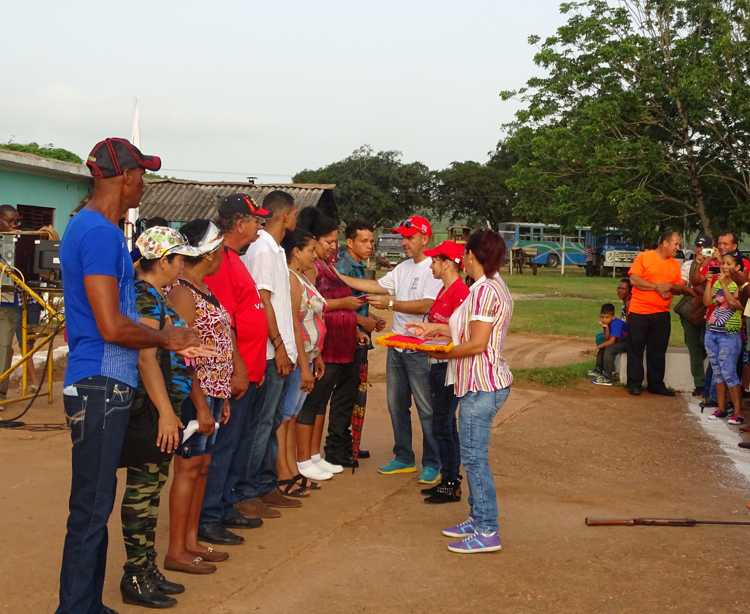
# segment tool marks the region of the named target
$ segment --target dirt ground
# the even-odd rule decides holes
[[[466,502],[433,507],[423,504],[413,475],[384,477],[376,474],[376,466],[390,458],[392,435],[384,400],[385,384],[376,381],[370,392],[364,442],[374,456],[355,474],[344,472],[306,500],[302,509],[283,512],[282,519],[268,520],[262,528],[244,532],[247,544],[230,549],[231,557],[213,576],[197,577],[172,574],[189,589],[179,600],[179,612],[223,614],[265,613],[540,612],[647,612],[714,613],[747,612],[750,607],[748,553],[750,527],[646,528],[585,528],[585,516],[680,516],[750,520],[744,505],[749,489],[717,447],[701,430],[680,401],[646,395],[634,400],[621,389],[582,388],[560,391],[517,387],[498,416],[492,438],[491,460],[497,484],[504,551],[467,557],[448,553],[440,529],[466,517]],[[69,486],[69,436],[66,432],[29,429],[0,431],[0,541],[3,553],[0,569],[0,613],[38,613],[54,611]],[[121,604],[117,586],[124,557],[117,503],[110,524],[110,553],[104,601],[121,613],[143,611]],[[50,407],[44,399],[27,414],[27,423],[61,423],[60,401]],[[158,550],[164,553],[168,515],[163,508],[158,536]],[[382,370],[382,358],[373,357],[373,371]],[[529,340],[510,339],[520,347]]]

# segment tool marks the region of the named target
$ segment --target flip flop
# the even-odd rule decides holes
[[[294,479],[300,481],[301,485],[308,490],[321,490],[322,488],[319,483],[311,480],[305,477],[300,474],[297,474]]]

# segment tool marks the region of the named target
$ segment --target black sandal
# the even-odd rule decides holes
[[[309,496],[309,493],[303,484],[297,485],[298,479],[296,477],[290,479],[280,480],[277,482],[279,489],[283,495],[296,498],[304,498]]]
[[[294,479],[297,481],[300,481],[300,485],[307,490],[322,490],[320,484],[305,477],[300,474],[297,474]]]

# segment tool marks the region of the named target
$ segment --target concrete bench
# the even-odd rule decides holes
[[[680,392],[692,392],[694,385],[690,369],[690,360],[687,348],[669,348],[666,355],[666,359],[665,382],[666,386]],[[622,353],[617,356],[615,360],[615,367],[619,375],[620,382],[625,386],[627,383],[627,353]],[[645,372],[645,351],[644,353],[644,374]],[[645,379],[643,385],[647,385]]]

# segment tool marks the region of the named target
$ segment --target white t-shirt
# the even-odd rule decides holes
[[[264,230],[260,230],[256,241],[251,244],[246,252],[241,258],[255,281],[257,289],[271,291],[271,302],[275,314],[277,325],[289,359],[295,364],[298,354],[295,341],[292,315],[289,273],[284,249],[276,243],[275,239]],[[266,359],[275,359],[275,350],[269,337],[267,342]]]
[[[392,295],[396,301],[410,301],[428,299],[434,300],[442,287],[442,282],[434,278],[431,271],[431,258],[427,257],[418,263],[411,259],[405,260],[377,281],[378,283]],[[408,314],[394,312],[392,330],[398,334],[408,334],[405,324],[424,321],[424,315]]]

